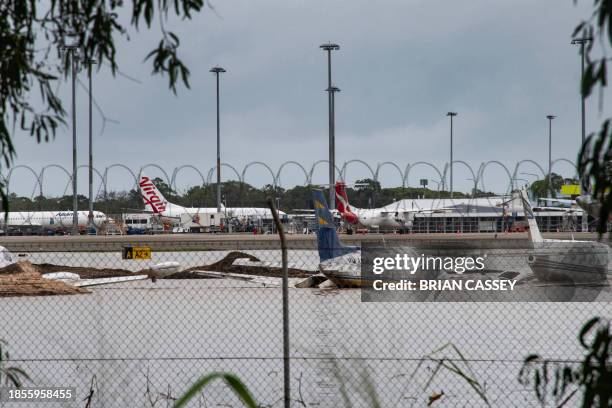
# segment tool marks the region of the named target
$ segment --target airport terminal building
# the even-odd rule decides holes
[[[514,205],[503,197],[488,197],[486,198],[437,199],[405,199],[386,207],[386,211],[394,211],[399,215],[404,210],[417,211],[422,209],[422,212],[414,212],[411,231],[417,233],[440,233],[525,231],[524,214],[521,206]],[[594,229],[586,213],[581,208],[545,207],[532,207],[539,227],[542,232],[576,231],[586,231]],[[425,209],[435,209],[430,211]]]

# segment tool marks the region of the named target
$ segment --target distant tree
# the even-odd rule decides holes
[[[167,200],[174,203],[181,204],[179,201],[181,201],[182,197],[176,193],[176,191],[171,188],[167,183],[160,178],[157,177],[152,180],[152,182]]]
[[[589,135],[582,147],[578,159],[578,168],[582,178],[583,189],[590,192],[591,196],[602,204],[599,217],[598,230],[601,235],[605,230],[607,221],[612,211],[612,118],[606,118],[603,122],[599,131]],[[607,85],[607,69],[612,41],[612,0],[593,0],[594,10],[589,19],[582,22],[574,29],[573,38],[593,38],[584,48],[586,64],[585,73],[581,86],[581,93],[584,98],[588,98],[595,89],[600,88],[600,97],[603,98],[603,90]],[[600,98],[600,109],[604,105]],[[574,0],[575,4],[579,0]]]
[[[355,192],[355,196],[354,201],[356,206],[364,208],[371,208],[375,206],[377,201],[378,196],[381,190],[381,186],[379,182],[372,179],[367,178],[365,179],[356,180],[354,188]]]
[[[214,205],[213,198],[213,193],[209,187],[205,186],[196,186],[189,188],[183,197],[183,201],[186,206],[193,207],[211,207]]]
[[[293,188],[285,190],[281,198],[281,207],[283,210],[304,209],[313,209],[312,190],[313,186],[297,186]]]
[[[565,184],[565,179],[558,174],[553,172],[550,178],[550,184],[547,176],[544,180],[538,180],[532,183],[529,188],[535,197],[547,197],[550,191],[551,197],[556,197],[556,193],[560,190],[562,185]]]
[[[492,192],[485,192],[478,189],[473,189],[472,194],[471,194],[473,198],[483,198],[496,196],[496,194]]]
[[[96,208],[101,211],[105,212],[107,214],[119,214],[127,212],[137,212],[143,209],[143,202],[140,193],[134,189],[129,191],[115,192],[108,192],[97,197],[96,202]]]

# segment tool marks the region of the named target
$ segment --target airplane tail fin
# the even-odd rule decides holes
[[[543,242],[543,238],[539,230],[539,228],[535,219],[535,216],[528,197],[526,188],[524,186],[520,191],[520,198],[523,208],[524,214],[529,226],[529,235],[532,242]]]
[[[335,187],[336,207],[340,213],[350,212],[351,211],[349,202],[347,194],[345,189],[347,185],[342,181],[336,181]]]
[[[143,202],[145,206],[145,210],[157,214],[165,212],[168,206],[168,202],[160,191],[156,187],[151,179],[141,172],[139,179],[139,188]]]
[[[346,191],[346,184],[342,181],[338,181],[335,185],[336,208],[338,209],[342,218],[343,219],[351,224],[357,224],[358,218],[356,214],[352,212]]]
[[[341,256],[350,253],[358,251],[359,247],[347,246],[342,245],[337,234],[334,222],[333,217],[325,199],[323,192],[315,189],[313,192],[313,198],[317,223],[318,227],[317,234],[317,239],[319,256],[321,262]]]

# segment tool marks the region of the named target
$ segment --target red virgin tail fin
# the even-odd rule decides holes
[[[153,183],[151,179],[145,175],[141,173],[139,183],[139,187],[142,199],[145,206],[145,210],[151,212],[155,214],[161,214],[165,212],[168,203],[162,194]]]

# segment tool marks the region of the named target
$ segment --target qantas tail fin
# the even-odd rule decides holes
[[[346,191],[346,184],[342,181],[338,181],[335,185],[336,206],[341,215],[342,219],[352,224],[358,224],[358,217],[351,209]]]
[[[345,191],[346,186],[345,182],[341,181],[337,181],[335,187],[336,207],[340,213],[351,212],[349,201],[347,196],[346,189]]]
[[[154,184],[152,180],[143,173],[141,173],[139,179],[139,188],[144,205],[146,210],[155,214],[160,214],[165,212],[168,206],[168,202]]]
[[[313,192],[313,198],[317,223],[318,227],[317,236],[318,250],[321,262],[341,256],[350,253],[358,251],[359,247],[346,246],[342,245],[339,240],[333,218],[326,201],[323,192],[315,189]]]

